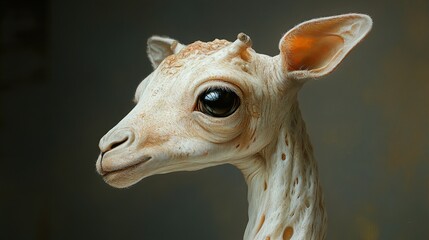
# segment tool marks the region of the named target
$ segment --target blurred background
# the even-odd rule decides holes
[[[146,55],[146,39],[154,34],[167,35],[188,44],[196,40],[210,41],[216,38],[234,40],[240,31],[252,36],[255,51],[271,55],[278,54],[278,42],[282,34],[300,22],[318,17],[354,12],[370,14],[374,21],[373,31],[345,60],[336,71],[327,77],[307,84],[300,93],[301,107],[314,147],[319,166],[329,218],[328,239],[429,239],[429,0],[401,0],[248,1],[200,1],[89,0],[13,1],[3,0],[0,4],[0,216],[1,239],[242,239],[247,219],[247,189],[240,172],[231,166],[222,166],[194,172],[185,172],[149,177],[131,188],[119,190],[109,187],[95,171],[99,139],[133,107],[132,99],[137,86],[152,70]]]

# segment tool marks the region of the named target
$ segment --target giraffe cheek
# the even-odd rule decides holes
[[[149,132],[145,135],[147,136],[142,136],[138,144],[137,149],[142,150],[150,148],[153,148],[160,147],[170,140],[170,138],[169,136],[161,135],[151,132]]]

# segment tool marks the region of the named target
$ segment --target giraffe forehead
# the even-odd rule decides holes
[[[216,39],[214,41],[210,42],[205,42],[197,41],[191,44],[186,47],[176,55],[180,58],[185,58],[192,54],[200,54],[209,55],[231,44],[232,43],[228,41],[223,39],[222,40]]]
[[[215,39],[214,41],[210,42],[205,42],[197,41],[187,46],[178,53],[168,56],[164,61],[161,67],[161,71],[166,74],[171,75],[177,73],[180,69],[185,63],[190,61],[200,59],[198,58],[211,55],[216,52],[222,49],[231,44],[231,42],[224,40]]]

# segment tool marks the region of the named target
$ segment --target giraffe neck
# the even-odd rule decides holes
[[[266,240],[271,239],[324,239],[326,234],[326,214],[324,210],[322,192],[319,183],[317,166],[312,153],[312,148],[297,103],[291,109],[290,115],[282,126],[278,138],[266,148],[246,166],[237,166],[243,171],[248,185],[249,219],[244,238],[245,240],[256,239]]]

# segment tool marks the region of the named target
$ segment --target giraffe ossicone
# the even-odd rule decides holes
[[[149,39],[147,52],[154,70],[137,88],[135,95],[136,106],[114,127],[101,139],[99,145],[101,152],[96,164],[97,171],[109,185],[116,187],[128,187],[149,176],[177,171],[191,171],[227,163],[234,165],[242,171],[248,185],[249,219],[243,239],[325,239],[327,219],[317,169],[310,142],[298,105],[297,94],[305,81],[326,75],[335,69],[345,56],[365,37],[372,27],[372,21],[369,16],[361,14],[346,14],[330,17],[314,19],[298,25],[286,33],[279,42],[280,54],[273,57],[256,53],[252,48],[251,38],[241,32],[234,42],[217,39],[211,42],[195,42],[186,46],[171,38],[155,36]]]

